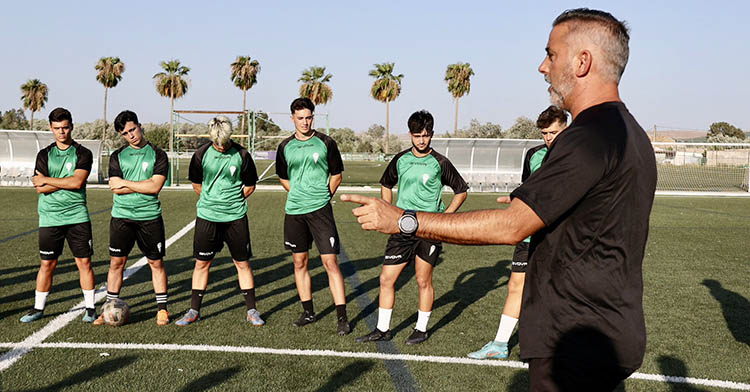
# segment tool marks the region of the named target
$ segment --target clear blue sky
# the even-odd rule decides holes
[[[156,93],[152,81],[161,60],[177,59],[191,68],[189,94],[176,102],[176,109],[241,109],[242,93],[229,80],[229,64],[239,55],[248,55],[262,63],[258,84],[248,92],[248,108],[274,112],[286,112],[290,101],[298,94],[300,71],[312,65],[325,66],[332,75],[333,101],[316,112],[331,112],[331,126],[364,130],[374,123],[385,124],[385,105],[368,96],[372,80],[367,74],[375,62],[396,62],[395,72],[404,74],[402,95],[391,105],[391,130],[405,131],[407,118],[413,111],[424,108],[435,114],[437,131],[452,130],[454,105],[443,79],[447,64],[469,61],[475,72],[470,94],[460,100],[459,127],[467,126],[471,118],[499,124],[506,130],[520,116],[534,117],[548,105],[547,86],[537,68],[543,57],[551,22],[563,9],[583,6],[605,9],[631,26],[631,57],[621,84],[621,97],[646,130],[655,125],[704,130],[714,121],[727,121],[750,132],[747,110],[748,82],[746,67],[750,61],[747,17],[750,13],[750,1],[640,1],[624,2],[598,1],[566,2],[444,1],[216,2],[93,2],[12,2],[3,5],[0,20],[3,59],[0,75],[0,110],[20,107],[20,84],[37,77],[49,86],[49,100],[41,116],[56,106],[69,107],[78,123],[103,117],[103,87],[95,81],[94,63],[102,56],[118,56],[127,64],[124,79],[109,95],[108,119],[125,108],[138,112],[142,122],[167,122],[170,102]],[[276,119],[286,130],[292,126],[287,117],[278,115]]]

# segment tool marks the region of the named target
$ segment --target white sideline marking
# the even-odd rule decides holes
[[[463,357],[429,356],[402,354],[391,354],[372,352],[356,352],[325,350],[280,349],[246,346],[190,345],[166,344],[105,343],[83,343],[68,342],[46,343],[23,343],[0,343],[0,348],[24,349],[43,348],[92,349],[101,349],[181,351],[224,352],[283,355],[335,357],[366,359],[393,360],[487,366],[515,368],[528,368],[527,364],[517,361],[477,360]],[[662,375],[658,374],[634,373],[628,378],[658,382],[693,384],[740,390],[750,390],[750,384],[728,381]]]
[[[12,350],[0,356],[0,372],[7,369],[51,335],[62,328],[82,313],[85,305],[83,300],[70,309],[69,311],[60,315],[55,318],[42,328],[28,337],[22,342],[12,347]],[[186,234],[195,226],[195,220],[193,220],[166,241],[165,248],[167,248]],[[144,256],[124,271],[123,276],[123,281],[127,279],[148,263],[146,257]],[[95,303],[101,300],[106,294],[106,283],[96,291],[95,298]]]

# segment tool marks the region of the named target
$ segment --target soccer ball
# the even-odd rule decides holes
[[[102,313],[105,324],[112,326],[119,326],[124,324],[128,321],[130,314],[129,307],[125,301],[119,298],[115,298],[106,302],[102,308]]]

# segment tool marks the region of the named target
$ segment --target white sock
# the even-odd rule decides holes
[[[431,313],[431,311],[427,312],[425,312],[418,310],[418,319],[416,323],[416,327],[415,327],[418,331],[425,332],[426,332],[427,328],[427,324],[428,324]]]
[[[390,328],[390,323],[393,309],[378,308],[378,316],[377,329],[383,332],[387,332]]]
[[[46,300],[49,293],[50,292],[44,292],[36,291],[35,289],[35,302],[34,309],[39,310],[44,310],[46,304]]]
[[[95,295],[95,291],[94,289],[88,290],[82,289],[83,294],[84,298],[85,307],[88,309],[92,309],[95,308],[95,303],[94,299]]]
[[[518,321],[518,319],[502,314],[501,319],[496,336],[494,340],[500,342],[507,343],[509,340]]]

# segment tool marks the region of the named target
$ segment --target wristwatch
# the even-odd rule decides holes
[[[403,214],[398,221],[398,225],[400,232],[403,236],[410,237],[415,235],[419,226],[415,210],[405,210]]]

